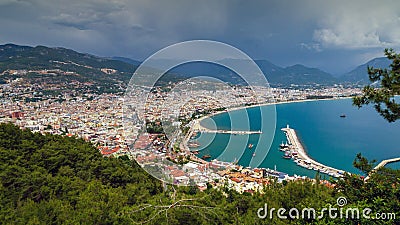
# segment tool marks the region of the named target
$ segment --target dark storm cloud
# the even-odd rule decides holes
[[[144,59],[161,48],[180,41],[195,39],[210,39],[225,42],[239,48],[254,58],[265,58],[281,65],[301,63],[326,69],[332,72],[340,72],[352,66],[382,54],[383,47],[400,47],[400,4],[396,1],[353,1],[349,3],[342,1],[277,1],[244,1],[236,0],[206,1],[186,1],[182,0],[158,1],[138,0],[134,1],[124,0],[82,0],[60,1],[34,0],[30,1],[16,0],[1,0],[0,5],[0,24],[1,30],[0,43],[14,42],[18,44],[60,46],[104,56],[125,56],[137,59]]]

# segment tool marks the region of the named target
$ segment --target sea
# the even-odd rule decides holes
[[[230,130],[261,131],[261,134],[234,134],[212,133],[198,133],[193,141],[201,145],[192,149],[199,152],[199,157],[206,155],[212,156],[207,160],[217,159],[221,161],[232,162],[247,167],[270,168],[293,175],[306,176],[312,178],[316,177],[316,172],[299,166],[291,159],[283,158],[284,152],[279,150],[279,145],[287,140],[285,134],[281,129],[288,126],[295,130],[303,146],[310,157],[323,164],[353,173],[361,174],[353,165],[356,154],[360,153],[369,159],[379,161],[390,158],[400,157],[400,121],[389,123],[380,116],[371,105],[358,108],[352,105],[352,99],[345,99],[305,101],[245,108],[218,114],[202,120],[201,125],[209,129]],[[396,169],[400,169],[400,163],[392,163],[387,166]],[[321,174],[322,178],[326,175]]]

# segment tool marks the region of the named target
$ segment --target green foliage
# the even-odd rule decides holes
[[[391,70],[379,68],[368,67],[369,78],[371,82],[379,82],[381,87],[377,88],[370,85],[364,87],[362,96],[357,96],[353,98],[353,104],[361,108],[364,105],[373,104],[377,112],[382,116],[389,122],[393,122],[400,119],[400,104],[396,102],[394,96],[400,94],[400,54],[396,54],[393,49],[385,49],[385,54],[388,59],[392,61],[390,66]]]
[[[43,135],[20,129],[10,124],[1,124],[0,129],[0,178],[1,200],[0,221],[11,224],[17,224],[38,223],[42,224],[61,223],[105,224],[126,220],[116,213],[124,206],[131,205],[144,200],[141,196],[150,196],[162,192],[161,183],[142,171],[136,163],[125,158],[119,159],[102,157],[98,150],[89,143],[82,140],[63,136]]]
[[[352,220],[361,224],[399,224],[400,220],[398,212],[400,211],[400,171],[386,168],[382,168],[370,174],[368,181],[364,181],[363,177],[356,175],[350,175],[346,174],[345,178],[336,181],[335,192],[346,196],[348,204],[345,208],[354,208],[356,207],[360,209],[370,208],[372,211],[372,217],[376,215],[376,213],[396,213],[396,219],[390,220],[373,220],[364,218],[360,218],[360,220]]]
[[[259,219],[256,211],[268,204],[268,209],[283,207],[287,209],[294,207],[299,209],[312,207],[318,210],[330,206],[335,206],[337,196],[347,196],[350,206],[369,207],[377,212],[400,212],[399,196],[400,186],[399,171],[382,169],[373,174],[368,182],[364,182],[359,176],[347,176],[343,179],[337,180],[335,189],[329,188],[322,184],[307,180],[302,180],[283,184],[273,181],[263,189],[263,193],[241,194],[227,188],[216,189],[210,188],[203,192],[199,191],[195,186],[181,187],[166,185],[148,175],[137,163],[124,156],[117,158],[103,158],[94,146],[80,139],[54,135],[43,135],[20,129],[12,124],[0,124],[0,220],[2,224],[133,224],[138,223],[157,224],[358,224],[372,224],[377,221],[360,220],[332,219],[328,217],[320,219],[279,219],[276,215],[272,218]],[[396,220],[379,221],[380,224],[392,224],[400,222]]]
[[[152,121],[147,120],[146,123],[146,130],[148,133],[155,134],[160,134],[164,133],[163,127],[161,122],[160,120]]]
[[[365,174],[368,174],[373,169],[374,165],[376,162],[376,160],[369,161],[369,160],[361,155],[361,153],[358,153],[356,156],[355,160],[353,162],[353,166],[361,171]]]
[[[120,61],[98,57],[92,55],[79,53],[65,48],[50,48],[43,46],[31,47],[9,44],[5,45],[0,45],[0,73],[9,70],[26,70],[26,75],[5,73],[0,79],[3,83],[7,80],[14,80],[22,76],[25,82],[51,84],[56,84],[59,88],[58,90],[42,88],[40,91],[53,96],[57,96],[57,92],[70,91],[73,89],[81,93],[114,93],[122,91],[118,88],[122,82],[127,83],[131,77],[137,66]],[[111,68],[118,71],[112,74],[106,74],[101,71],[102,68]],[[93,85],[76,87],[71,84],[77,82],[82,83],[86,82],[93,83]],[[43,74],[35,72],[27,72],[30,71],[39,71],[42,70],[50,70],[54,72],[53,74]],[[37,98],[28,98],[24,100],[28,102],[37,101]],[[74,74],[64,74],[61,72],[74,72]]]
[[[65,71],[74,71],[80,73],[92,73],[101,74],[97,68],[111,68],[131,74],[135,70],[135,66],[121,61],[97,57],[92,55],[79,53],[69,49],[61,48],[51,48],[43,46],[30,47],[28,46],[21,46],[10,44],[0,46],[2,50],[0,56],[0,71],[3,71],[7,69],[24,69],[29,70],[52,69],[62,69]]]

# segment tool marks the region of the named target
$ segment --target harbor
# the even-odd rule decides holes
[[[385,135],[391,130],[391,125],[384,123],[374,126],[376,130],[380,130],[377,134],[382,142],[378,143],[372,142],[374,136],[366,129],[361,128],[358,119],[351,119],[357,117],[364,121],[374,120],[375,116],[374,111],[367,111],[360,115],[358,110],[352,108],[350,99],[345,100],[323,101],[290,104],[277,106],[281,116],[276,125],[278,129],[274,137],[274,141],[270,148],[267,159],[260,164],[253,166],[259,168],[273,168],[275,164],[278,166],[279,171],[285,172],[292,176],[297,175],[314,178],[318,170],[315,166],[308,165],[308,161],[304,162],[297,152],[289,148],[290,139],[287,138],[286,132],[278,131],[282,128],[286,128],[288,123],[295,131],[296,135],[306,154],[315,161],[338,170],[344,171],[344,174],[349,173],[359,174],[359,170],[353,167],[354,156],[359,152],[369,151],[372,155],[368,157],[381,160],[390,158],[396,155],[395,147],[389,136]],[[203,155],[209,154],[213,158],[219,154],[219,149],[224,148],[228,139],[233,143],[240,143],[232,145],[230,153],[225,153],[231,162],[234,158],[240,158],[240,165],[246,167],[250,165],[251,160],[256,159],[263,156],[259,154],[254,155],[251,150],[246,150],[244,156],[231,156],[241,150],[240,144],[247,148],[249,143],[257,144],[258,135],[249,135],[249,140],[246,146],[242,143],[245,135],[216,135],[204,132],[204,137],[213,138],[214,142],[210,145],[203,139],[194,139],[189,142],[190,146],[197,150],[197,145],[201,145],[201,148],[210,152],[201,152],[197,156],[201,159]],[[226,120],[230,119],[227,113],[216,117],[215,124],[211,123],[199,123],[203,118],[191,121],[191,125],[193,133],[201,133],[202,128],[207,128],[211,130],[225,130],[228,126]],[[254,116],[258,112],[249,110],[249,117],[254,119],[250,120],[250,124],[255,130],[259,130],[258,125],[261,121]],[[232,128],[235,130],[248,130],[247,125],[238,123]],[[309,116],[317,120],[312,123],[297,118],[301,115],[303,116]],[[328,167],[321,167],[319,173],[323,176],[333,171],[322,170]],[[351,126],[357,127],[358,133],[354,133],[345,128]],[[283,145],[287,142],[288,147],[279,151],[281,142]],[[265,136],[269,134],[266,130],[261,130]],[[316,113],[325,115],[322,117],[314,116]],[[339,116],[343,114],[347,115],[345,120]],[[385,148],[385,151],[377,151],[376,149]],[[329,130],[322,134],[327,126]],[[397,134],[399,130],[395,129],[393,132]],[[289,154],[285,157],[286,149]],[[289,122],[296,121],[296,125]],[[296,164],[305,164],[300,167]],[[338,110],[330,110],[337,107]],[[329,111],[324,109],[329,107]],[[364,146],[367,142],[368,146]]]
[[[300,142],[294,129],[290,128],[288,124],[287,127],[280,129],[285,132],[287,139],[287,143],[285,144],[282,143],[280,147],[282,151],[286,151],[285,152],[284,158],[292,159],[298,165],[307,169],[312,170],[319,171],[319,172],[336,178],[343,177],[345,171],[334,168],[320,163],[314,160],[308,156],[304,148]]]

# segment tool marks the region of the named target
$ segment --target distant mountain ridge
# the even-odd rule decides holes
[[[276,87],[287,87],[293,85],[332,85],[339,82],[339,80],[328,73],[316,68],[310,68],[299,64],[287,67],[281,67],[274,64],[267,60],[255,60],[255,62],[266,77],[271,86]],[[169,71],[171,73],[187,77],[204,76],[211,76],[229,82],[237,83],[243,81],[238,75],[229,69],[211,62],[195,62],[191,63],[187,63],[174,68]],[[249,61],[237,59],[223,59],[216,63],[228,64],[243,65],[250,63]],[[164,60],[159,63],[167,63],[168,60]],[[170,63],[175,61],[171,60]]]
[[[76,82],[85,83],[89,82],[93,89],[98,89],[104,91],[116,91],[123,83],[127,83],[137,67],[135,65],[118,60],[104,58],[84,53],[79,53],[70,49],[57,47],[53,48],[42,46],[31,47],[12,44],[0,45],[0,83],[6,83],[21,77],[28,82],[33,83],[37,82],[46,84],[51,83],[57,83],[64,86]]]
[[[58,69],[64,71],[74,72],[80,75],[73,78],[83,81],[94,81],[100,84],[103,82],[110,84],[120,83],[122,82],[127,84],[133,73],[140,64],[140,61],[122,57],[116,57],[106,58],[78,52],[70,49],[62,48],[51,48],[43,46],[38,46],[34,47],[11,44],[0,45],[0,74],[7,70],[27,70]],[[321,86],[346,83],[349,84],[364,84],[369,83],[367,72],[367,66],[382,67],[386,69],[391,62],[385,58],[376,58],[364,64],[357,67],[353,70],[338,77],[332,75],[317,68],[312,68],[299,64],[286,67],[280,67],[267,60],[254,60],[265,75],[271,86],[278,87],[286,87],[294,85]],[[222,66],[207,62],[197,62],[184,64],[171,69],[165,77],[166,82],[173,80],[203,75],[206,76],[212,76],[228,82],[237,83],[241,83],[244,81],[232,71]],[[237,64],[249,62],[237,59],[224,59],[220,62],[228,61]],[[166,60],[159,63],[171,63]],[[106,69],[111,69],[109,74]],[[3,76],[2,79],[8,78]]]
[[[74,65],[69,69],[75,69],[73,68],[80,65],[88,69],[93,69],[110,68],[118,70],[120,72],[132,72],[136,69],[135,65],[118,60],[109,59],[83,53],[79,53],[69,49],[57,47],[53,48],[42,46],[31,47],[29,46],[21,46],[13,44],[7,44],[5,45],[0,45],[0,71],[3,71],[7,69],[55,69],[68,67],[69,64]]]
[[[274,67],[270,68],[263,66],[266,64],[261,64],[260,61],[255,61],[260,67],[269,79],[269,82],[274,83],[279,83],[283,85],[288,84],[293,84],[314,85],[318,84],[323,85],[331,85],[339,82],[339,80],[328,73],[321,70],[317,68],[313,68],[307,67],[303,65],[298,64],[290,66],[283,68],[278,68]]]
[[[120,57],[114,56],[116,57],[112,57],[109,59],[120,61],[131,64],[135,66],[138,66],[142,63],[139,61],[124,57]]]
[[[345,82],[356,84],[366,84],[370,83],[368,74],[367,70],[368,66],[376,68],[389,68],[390,63],[391,64],[390,60],[385,57],[378,57],[380,58],[375,58],[369,61],[368,62],[357,67],[351,71],[340,76],[339,79]]]

